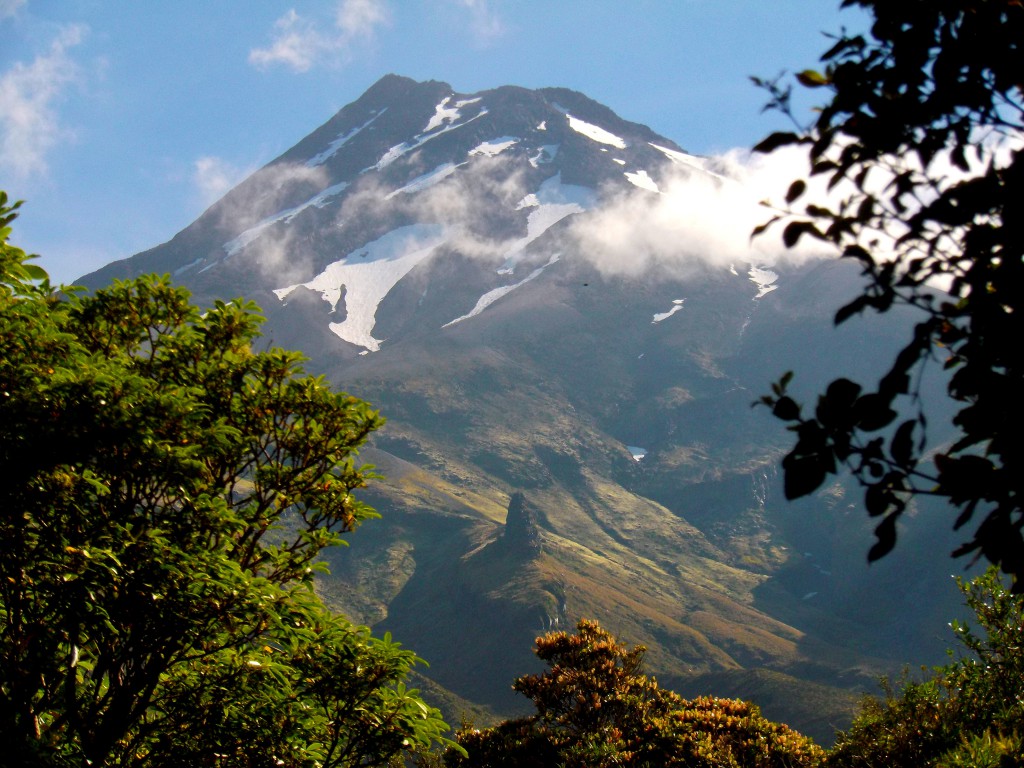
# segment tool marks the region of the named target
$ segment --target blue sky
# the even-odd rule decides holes
[[[12,241],[43,256],[41,263],[57,281],[68,282],[105,264],[168,240],[242,177],[287,149],[389,72],[424,80],[444,80],[463,93],[512,84],[528,87],[561,86],[582,91],[628,119],[645,124],[694,153],[711,154],[749,146],[782,124],[777,116],[760,114],[765,97],[747,78],[812,67],[829,42],[822,34],[859,21],[838,9],[838,0],[313,0],[293,4],[260,0],[152,1],[131,0],[0,0],[0,188],[26,202]]]

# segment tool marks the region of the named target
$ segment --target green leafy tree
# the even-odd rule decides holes
[[[355,463],[357,448],[382,421],[363,401],[329,389],[322,380],[302,374],[298,355],[276,349],[255,350],[260,319],[251,303],[220,303],[202,313],[166,277],[119,283],[88,297],[73,289],[60,299],[52,293],[44,272],[8,241],[16,207],[0,194],[0,570],[0,737],[5,765],[274,766],[382,764],[395,754],[440,742],[447,725],[403,681],[419,658],[390,641],[329,613],[312,590],[318,555],[375,513],[352,496],[370,475]]]
[[[742,701],[704,697],[688,701],[659,686],[655,679],[642,674],[644,647],[628,648],[593,621],[579,621],[576,634],[554,632],[537,639],[536,654],[549,665],[545,673],[520,677],[512,687],[532,699],[537,711],[534,716],[508,721],[486,730],[463,728],[457,737],[467,754],[449,751],[446,763],[454,768],[530,768],[541,765],[557,765],[572,768],[603,768],[609,766],[684,766],[698,768],[819,766],[824,753],[806,737],[762,717],[756,707]]]
[[[783,461],[787,498],[809,495],[842,466],[850,467],[864,487],[867,512],[880,520],[869,559],[883,557],[896,543],[896,522],[913,495],[942,496],[956,509],[955,527],[974,529],[956,554],[976,553],[1014,576],[1016,589],[1024,589],[1024,514],[1021,507],[1024,472],[1024,344],[1024,261],[1024,91],[1024,5],[1014,0],[844,0],[840,5],[864,8],[872,18],[869,35],[841,34],[823,57],[824,70],[799,73],[800,84],[829,94],[814,123],[793,133],[774,133],[757,146],[761,152],[799,143],[810,149],[811,177],[822,178],[840,199],[836,204],[798,203],[806,197],[809,179],[794,180],[786,197],[789,210],[764,226],[785,222],[782,237],[788,247],[807,237],[825,241],[862,266],[866,288],[836,313],[836,324],[868,310],[883,313],[900,304],[919,312],[911,338],[873,390],[846,379],[833,380],[809,414],[787,394],[788,375],[763,400],[796,433],[796,444]],[[920,382],[928,365],[948,369],[948,394],[957,407],[954,440],[933,453],[927,441],[928,419],[920,401]],[[790,87],[764,81],[774,98],[769,106],[789,112]]]
[[[848,732],[840,734],[826,764],[840,768],[914,768],[932,766],[984,768],[1019,768],[1024,765],[1024,597],[1006,589],[994,567],[985,574],[960,586],[977,621],[978,630],[953,622],[952,627],[966,653],[934,671],[922,682],[905,681],[897,688],[885,685],[885,699],[868,698]]]

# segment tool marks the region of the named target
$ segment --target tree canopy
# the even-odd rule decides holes
[[[1020,74],[1024,69],[1024,5],[1014,0],[843,0],[842,6],[860,6],[873,17],[869,35],[842,33],[822,58],[825,67],[798,74],[800,84],[828,94],[813,124],[769,136],[756,149],[768,152],[785,145],[806,145],[811,159],[810,178],[794,180],[785,199],[790,208],[757,231],[784,222],[782,237],[788,247],[809,236],[828,243],[862,267],[866,282],[863,292],[837,311],[836,324],[868,310],[881,313],[903,304],[920,312],[911,337],[874,388],[842,378],[832,381],[809,414],[787,394],[788,373],[763,400],[796,434],[796,444],[783,461],[786,496],[793,499],[813,492],[844,464],[864,485],[867,513],[879,519],[869,559],[883,557],[895,545],[898,520],[915,494],[944,497],[955,509],[954,527],[970,532],[956,554],[981,556],[1014,576],[1016,590],[1024,589],[1024,512],[1021,505],[1024,476],[1024,291],[1024,95]],[[929,419],[920,399],[922,377],[930,366],[948,371],[948,394],[956,406],[954,440],[937,447],[928,442]],[[809,180],[824,178],[839,202],[806,201]],[[772,93],[771,107],[790,113],[791,86],[761,81]]]
[[[838,735],[836,746],[829,752],[827,765],[837,768],[924,768],[931,765],[949,768],[1019,768],[1024,765],[1024,645],[1021,641],[1024,630],[1024,597],[1008,591],[993,567],[970,582],[957,581],[977,624],[973,627],[954,621],[952,627],[962,647],[948,664],[934,670],[922,681],[904,680],[898,691],[887,683],[884,699],[867,698],[851,727]]]
[[[535,654],[549,665],[544,673],[520,677],[512,687],[533,701],[537,713],[483,730],[465,727],[457,735],[467,754],[448,751],[447,764],[453,768],[532,768],[543,765],[559,765],[568,768],[603,768],[613,766],[686,766],[692,768],[776,768],[819,765],[825,753],[810,740],[784,725],[765,720],[755,705],[736,700],[711,697],[684,699],[643,674],[644,647],[628,647],[594,621],[580,620],[575,633],[553,632],[537,639]]]
[[[355,460],[358,447],[382,420],[368,405],[302,373],[299,355],[277,349],[257,350],[260,317],[251,303],[221,302],[202,312],[169,279],[152,277],[117,283],[90,296],[73,289],[58,297],[41,269],[8,241],[17,207],[0,192],[0,608],[0,731],[6,765],[348,766],[385,763],[394,755],[440,743],[447,725],[405,682],[417,656],[328,611],[312,590],[318,555],[375,513],[352,495],[371,474]]]

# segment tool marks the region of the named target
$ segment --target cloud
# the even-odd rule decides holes
[[[486,44],[492,40],[501,36],[505,33],[505,25],[497,13],[491,9],[487,0],[454,0],[457,4],[467,9],[470,16],[470,31],[477,37],[479,42]]]
[[[598,209],[573,219],[571,233],[582,252],[607,276],[636,276],[656,267],[675,273],[688,273],[707,265],[719,267],[746,264],[769,266],[784,260],[797,261],[827,253],[829,247],[804,239],[796,249],[785,249],[776,230],[751,240],[751,232],[774,213],[761,202],[780,199],[793,179],[808,173],[806,150],[795,148],[758,156],[739,149],[692,164],[679,163],[657,179],[658,193],[641,188],[611,195]]]
[[[751,231],[788,207],[781,203],[791,182],[799,177],[808,181],[806,192],[791,206],[799,215],[809,203],[838,212],[861,194],[850,180],[842,180],[829,189],[830,174],[808,177],[810,166],[805,147],[785,147],[765,156],[738,149],[706,159],[678,155],[669,173],[657,176],[657,192],[639,188],[607,195],[601,207],[572,219],[571,232],[580,252],[608,276],[636,276],[657,268],[676,274],[688,274],[709,265],[717,268],[746,265],[765,267],[837,254],[836,246],[803,236],[795,248],[785,248],[781,236],[787,217],[752,240]],[[927,177],[938,185],[934,190],[922,185],[917,200],[905,199],[907,215],[887,218],[858,230],[855,239],[881,260],[896,259],[903,248],[899,239],[907,233],[905,219],[919,205],[929,203],[939,191],[982,173],[990,159],[997,167],[1007,167],[1013,152],[1024,146],[1022,138],[994,134],[971,137],[979,155],[967,173],[955,167],[947,153],[940,153],[925,170],[914,153],[880,159],[865,181],[865,191],[881,199],[889,195],[895,175],[909,172],[922,181]],[[939,245],[957,251],[963,230],[951,230]],[[949,284],[935,279],[934,285],[945,289]]]
[[[333,26],[325,31],[318,22],[300,16],[293,8],[275,22],[271,43],[268,47],[251,49],[248,62],[262,70],[278,64],[297,72],[306,72],[318,65],[336,65],[350,59],[354,46],[372,42],[378,29],[390,22],[390,13],[385,0],[339,0],[336,7]]]
[[[232,188],[230,193],[223,197],[216,209],[219,227],[236,236],[226,244],[229,255],[242,252],[247,263],[267,276],[295,281],[307,273],[312,260],[290,227],[274,226],[281,222],[288,222],[330,185],[329,178],[324,168],[291,163],[278,163],[259,170],[250,177],[253,183],[244,182]],[[221,161],[215,158],[204,158],[196,162],[196,182],[204,172],[212,188],[221,182]],[[225,181],[234,169],[223,163],[226,169]],[[211,160],[201,169],[202,160]]]
[[[47,169],[46,156],[54,146],[72,134],[60,126],[55,106],[70,85],[79,78],[78,66],[68,54],[68,50],[81,43],[87,32],[85,25],[71,25],[62,28],[51,44],[48,53],[38,56],[29,65],[18,61],[0,76],[0,167],[20,178],[45,173]]]
[[[0,0],[0,20],[14,16],[18,9],[25,4],[26,0]]]
[[[346,0],[339,3],[336,13],[335,25],[340,32],[343,40],[346,44],[352,41],[360,39],[372,39],[378,27],[385,25],[390,22],[390,15],[386,4],[380,0]]]
[[[420,189],[412,194],[405,194],[385,185],[377,178],[369,176],[357,182],[345,197],[335,223],[339,226],[373,220],[382,211],[382,201],[386,200],[388,215],[421,223],[444,225],[447,245],[465,256],[492,261],[503,257],[510,244],[522,237],[518,227],[522,217],[515,212],[516,206],[528,191],[525,175],[520,171],[509,174],[507,167],[499,158],[476,158],[470,167],[446,177],[435,185]]]
[[[236,168],[222,159],[211,156],[203,156],[194,162],[193,181],[205,205],[209,205],[217,201],[247,175],[250,171]]]

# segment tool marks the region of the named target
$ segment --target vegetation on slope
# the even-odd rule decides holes
[[[55,296],[44,272],[8,241],[16,208],[0,193],[0,510],[0,727],[6,765],[252,766],[373,764],[444,741],[445,723],[405,682],[419,659],[386,636],[379,638],[326,609],[312,590],[317,556],[375,513],[352,495],[369,474],[354,464],[356,450],[381,420],[366,404],[301,373],[298,355],[280,350],[253,352],[259,320],[251,304],[219,302],[203,314],[167,279],[141,278],[87,295]]]

